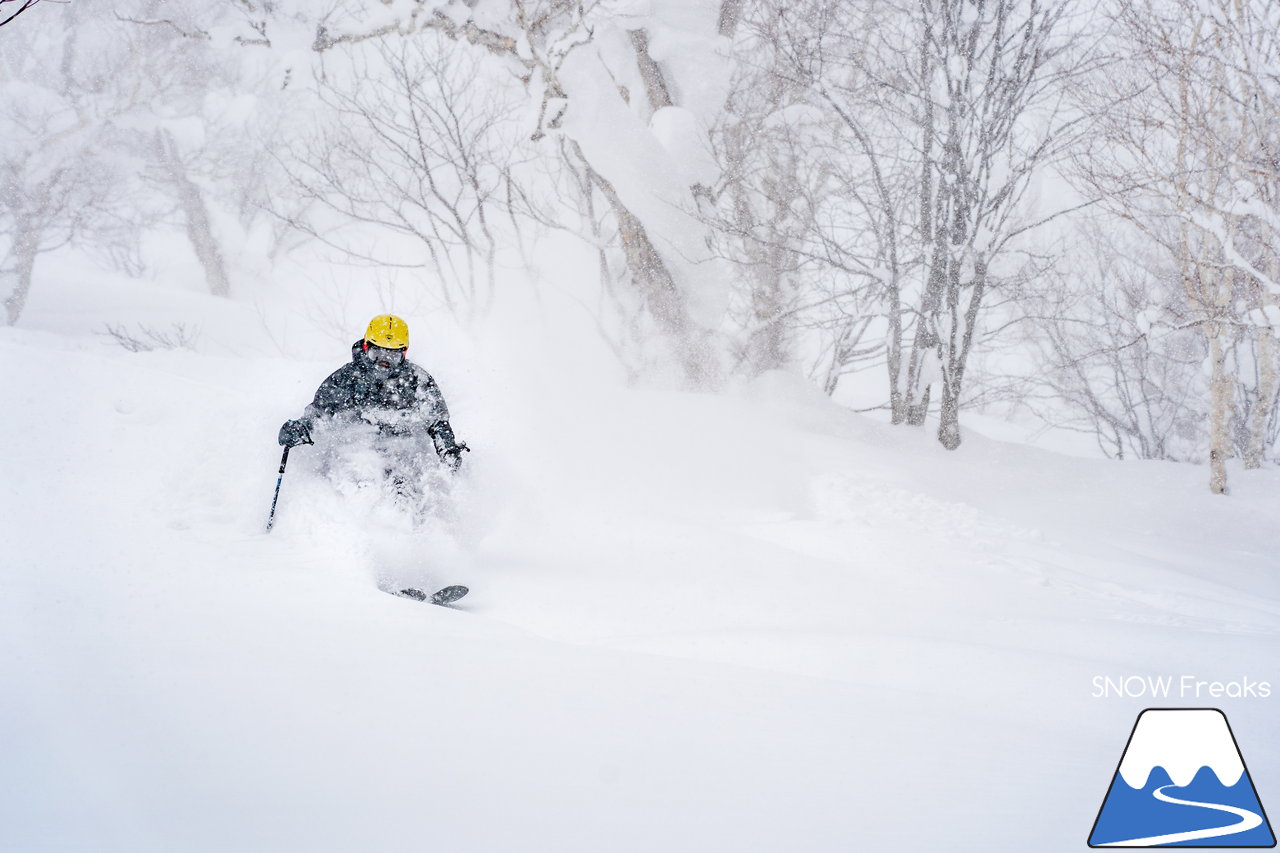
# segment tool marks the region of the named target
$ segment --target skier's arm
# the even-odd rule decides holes
[[[332,416],[343,410],[353,408],[355,390],[348,365],[336,371],[326,378],[317,389],[312,402],[305,410],[304,417],[312,420],[321,415]]]
[[[439,457],[451,470],[456,471],[461,466],[461,453],[470,451],[469,447],[464,443],[457,440],[448,421],[439,421],[428,429]]]
[[[308,404],[300,418],[287,421],[281,426],[277,441],[283,446],[293,447],[302,444],[313,444],[311,433],[317,419],[322,416],[332,416],[352,405],[352,388],[343,369],[339,369],[332,374],[320,385],[315,394],[312,403]]]
[[[452,470],[456,471],[461,464],[461,454],[470,450],[465,443],[458,441],[449,422],[449,412],[443,396],[433,378],[424,371],[419,376],[419,412],[427,425],[427,429],[439,458]]]

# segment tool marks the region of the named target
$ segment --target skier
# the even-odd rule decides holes
[[[408,323],[398,317],[386,314],[372,318],[362,339],[353,343],[351,362],[336,370],[321,384],[301,417],[287,421],[279,428],[278,443],[287,448],[279,469],[282,476],[290,447],[313,443],[312,431],[325,432],[326,466],[347,464],[358,479],[368,481],[367,453],[372,450],[385,477],[399,501],[422,509],[423,480],[440,476],[438,466],[423,464],[428,438],[439,459],[450,472],[457,472],[467,445],[455,439],[445,401],[432,375],[406,358],[409,341]],[[450,585],[430,595],[418,587],[398,589],[396,584],[385,591],[420,601],[448,606],[468,593],[466,585]],[[274,502],[268,532],[275,517]]]
[[[320,385],[301,418],[286,421],[280,428],[277,442],[286,448],[313,443],[312,430],[324,422],[354,423],[361,421],[374,426],[380,435],[402,437],[429,436],[440,460],[452,471],[457,471],[461,463],[461,454],[470,448],[455,439],[444,399],[433,377],[426,370],[406,359],[409,337],[408,324],[399,317],[385,314],[374,317],[369,323],[364,338],[353,343],[351,361],[333,373]]]

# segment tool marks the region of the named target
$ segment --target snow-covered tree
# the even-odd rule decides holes
[[[5,31],[0,58],[0,125],[5,128],[4,144],[0,146],[0,293],[8,325],[16,323],[24,310],[34,280],[37,257],[91,233],[116,234],[122,223],[115,215],[127,192],[120,163],[125,155],[115,121],[140,103],[137,88],[127,80],[132,64],[125,48],[82,37],[86,26],[96,20],[79,5],[44,9],[45,26],[14,25]]]
[[[266,40],[296,42],[304,32],[318,54],[388,37],[411,39],[440,34],[485,56],[524,84],[528,103],[526,131],[548,156],[572,156],[601,207],[610,211],[627,278],[652,321],[652,338],[664,339],[690,384],[708,384],[719,373],[719,360],[708,331],[719,322],[725,284],[708,252],[706,227],[695,214],[694,187],[706,181],[708,117],[723,103],[728,75],[721,49],[720,29],[732,30],[732,8],[725,15],[718,1],[649,7],[563,0],[499,0],[484,2],[398,0],[373,7],[339,3],[318,16],[302,3],[248,3],[257,32]]]
[[[991,294],[1019,276],[1018,239],[1056,211],[1056,205],[1037,212],[1023,201],[1031,180],[1075,139],[1079,119],[1062,108],[1072,34],[1062,25],[1069,3],[955,0],[886,3],[808,2],[747,4],[742,17],[768,46],[769,73],[785,82],[792,102],[771,117],[805,162],[804,179],[778,180],[785,170],[762,169],[752,191],[798,222],[779,237],[777,227],[742,230],[763,247],[785,248],[794,266],[809,262],[832,277],[799,300],[828,309],[825,386],[830,391],[841,372],[872,356],[887,368],[888,404],[894,423],[923,423],[934,384],[941,389],[939,439],[949,449],[960,444],[959,415],[970,356],[981,342]]]
[[[1116,459],[1158,459],[1189,462],[1201,461],[1204,436],[1204,384],[1200,369],[1207,351],[1202,336],[1196,334],[1193,317],[1175,265],[1147,240],[1109,218],[1086,225],[1057,268],[1021,307],[1029,319],[1021,325],[1025,345],[1036,355],[1013,405],[1031,412],[1050,426],[1093,435],[1104,455]]]
[[[1087,91],[1095,105],[1106,104],[1098,113],[1099,142],[1077,169],[1088,188],[1107,200],[1108,207],[1165,249],[1178,268],[1191,325],[1203,336],[1207,349],[1210,491],[1227,493],[1226,461],[1240,443],[1249,466],[1260,465],[1274,424],[1277,392],[1276,299],[1279,294],[1280,197],[1277,193],[1280,109],[1280,5],[1264,0],[1180,0],[1170,3],[1122,0],[1114,16],[1119,36],[1117,65]],[[1248,421],[1232,429],[1241,407]]]

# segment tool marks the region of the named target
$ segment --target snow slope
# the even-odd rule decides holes
[[[194,351],[127,353],[95,335],[61,336],[37,304],[28,328],[0,329],[0,393],[7,405],[0,433],[0,645],[0,849],[8,851],[615,851],[1080,850],[1143,699],[1093,699],[1094,675],[1173,674],[1279,682],[1278,471],[1235,473],[1232,499],[1209,497],[1196,468],[1084,460],[969,436],[959,453],[941,451],[928,432],[893,429],[839,409],[794,379],[776,374],[719,397],[573,383],[494,348],[468,368],[438,345],[415,350],[446,390],[459,434],[474,446],[453,532],[408,530],[381,507],[337,494],[315,471],[315,447],[294,451],[275,533],[262,533],[280,456],[274,432],[346,356],[344,344],[316,345],[305,363],[245,349],[252,324],[229,319]],[[1219,701],[1231,720],[1264,804],[1280,787],[1274,699]],[[434,608],[381,593],[379,582],[469,583],[461,610]]]

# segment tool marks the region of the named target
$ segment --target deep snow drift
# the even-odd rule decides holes
[[[841,410],[793,378],[772,375],[721,396],[621,389],[585,374],[563,377],[495,348],[460,354],[441,338],[410,351],[442,384],[460,436],[476,448],[451,503],[457,518],[415,529],[378,501],[343,493],[319,475],[314,447],[293,452],[275,533],[262,533],[279,458],[274,432],[347,355],[344,342],[293,344],[309,361],[273,357],[255,341],[254,318],[212,323],[199,352],[127,353],[94,334],[52,333],[54,313],[35,303],[27,328],[0,330],[4,554],[0,577],[0,849],[16,851],[266,851],[1081,850],[1137,712],[1150,704],[1221,706],[1231,719],[1264,805],[1280,795],[1280,743],[1272,736],[1277,698],[1158,701],[1092,697],[1094,675],[1175,675],[1279,682],[1278,471],[1235,472],[1231,499],[1208,496],[1197,468],[1077,459],[969,435],[958,453],[942,451],[928,432],[892,428]],[[398,581],[472,586],[459,610],[429,607],[378,591]]]

